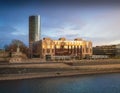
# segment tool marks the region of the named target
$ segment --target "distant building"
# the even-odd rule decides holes
[[[4,51],[6,50],[0,49],[0,62],[8,62],[9,58],[9,53],[7,52]]]
[[[0,58],[9,57],[9,53],[4,51],[0,51]]]
[[[30,16],[29,19],[29,47],[31,47],[31,44],[34,44],[32,43],[40,40],[40,16],[38,15],[36,16]]]
[[[49,38],[43,38],[43,40],[40,40],[40,41],[33,44],[34,48],[33,46],[34,49],[33,50],[34,52],[32,53],[39,55],[40,57],[45,59],[47,57],[56,58],[64,56],[64,58],[68,58],[70,57],[78,59],[87,58],[89,58],[92,54],[92,42],[83,40],[79,38],[74,39],[73,41],[67,40],[64,38],[59,38],[59,40],[53,40]]]
[[[116,47],[116,57],[120,57],[120,44],[117,44]]]
[[[110,57],[115,57],[120,56],[120,44],[116,45],[106,45],[93,47],[93,55],[108,55]]]
[[[28,58],[27,57],[24,53],[20,52],[20,48],[18,47],[17,46],[17,51],[16,52],[12,52],[11,56],[9,60],[9,63],[21,63],[26,62],[24,61]]]

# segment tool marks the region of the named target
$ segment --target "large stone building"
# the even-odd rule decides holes
[[[110,57],[120,57],[120,44],[116,44],[118,45],[106,45],[93,47],[93,55],[108,55]]]
[[[49,38],[43,38],[43,40],[40,40],[40,41],[33,44],[33,53],[34,55],[38,55],[42,58],[45,58],[49,56],[50,58],[61,57],[69,57],[69,58],[73,57],[78,59],[87,58],[91,56],[92,54],[92,42],[83,40],[79,38],[74,39],[73,41],[67,40],[64,38],[59,38],[59,40],[53,40]]]

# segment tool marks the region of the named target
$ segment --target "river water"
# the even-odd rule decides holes
[[[106,74],[88,75],[77,76],[65,77],[49,78],[41,79],[36,79],[18,80],[4,81],[0,81],[0,93],[120,93],[120,73],[115,73],[111,74]]]

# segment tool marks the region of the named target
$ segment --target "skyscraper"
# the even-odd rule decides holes
[[[35,16],[36,15],[30,16],[29,17],[29,43],[30,55],[31,59],[33,55],[33,48],[32,50],[33,46],[32,48],[34,42],[35,42],[40,40],[40,16],[38,15]]]
[[[38,15],[34,16],[30,16],[29,19],[29,48],[31,44],[36,41],[39,41],[40,37],[40,16]]]

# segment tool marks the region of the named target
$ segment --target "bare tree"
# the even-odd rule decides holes
[[[14,41],[13,39],[9,45],[5,45],[5,47],[4,45],[5,51],[10,52],[16,52],[17,50],[18,45],[20,49],[20,52],[25,53],[27,56],[28,54],[28,48],[22,41],[14,39]]]

